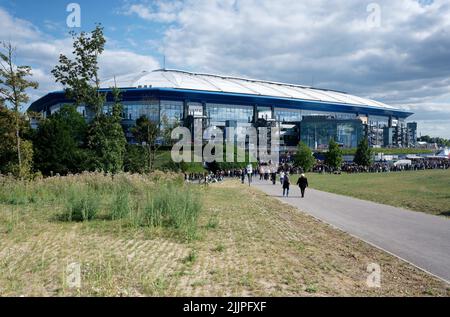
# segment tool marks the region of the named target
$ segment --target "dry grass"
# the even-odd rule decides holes
[[[406,296],[450,296],[449,286],[397,259],[272,199],[257,191],[232,181],[201,189],[205,207],[199,219],[198,240],[182,241],[169,231],[156,228],[139,228],[123,226],[121,221],[102,220],[74,223],[56,221],[54,216],[60,212],[51,205],[0,205],[0,296],[80,296],[325,296],[366,296]],[[70,289],[65,282],[64,274],[67,263],[80,262],[82,271],[82,288]],[[367,265],[373,262],[380,264],[382,269],[382,286],[379,290],[366,287]]]

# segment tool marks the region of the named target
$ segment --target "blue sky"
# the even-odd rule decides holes
[[[450,138],[450,36],[450,0],[370,0],[335,1],[265,0],[111,0],[80,1],[50,0],[0,0],[0,40],[12,40],[17,47],[17,62],[33,66],[35,78],[40,82],[40,90],[31,92],[33,100],[52,90],[59,89],[52,79],[50,72],[61,53],[70,54],[71,43],[66,22],[66,6],[74,1],[81,7],[81,28],[74,31],[91,30],[96,22],[104,24],[107,41],[107,48],[101,60],[101,74],[104,79],[129,73],[160,68],[164,54],[167,67],[195,71],[233,75],[309,85],[340,90],[381,101],[417,113],[410,119],[418,121],[420,133]]]

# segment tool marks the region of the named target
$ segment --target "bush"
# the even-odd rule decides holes
[[[111,218],[112,220],[123,219],[129,217],[130,215],[131,208],[130,207],[130,195],[128,191],[124,190],[125,191],[120,191],[116,192],[111,208]]]
[[[75,186],[70,189],[69,198],[67,202],[64,216],[65,220],[70,221],[86,221],[93,220],[99,211],[99,207],[100,203],[98,198],[95,192],[88,190],[88,188],[82,188],[85,186]]]
[[[171,228],[175,229],[178,233],[182,233],[186,238],[193,238],[196,232],[198,216],[201,209],[201,204],[198,198],[190,189],[171,185],[163,185],[155,191],[153,196],[148,198],[143,211],[144,215],[143,220],[145,224],[154,227],[158,227]]]

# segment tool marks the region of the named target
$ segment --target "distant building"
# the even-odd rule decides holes
[[[391,146],[404,147],[415,143],[416,126],[410,124],[406,125],[405,121],[412,113],[382,103],[341,92],[298,85],[215,75],[193,73],[166,69],[120,76],[101,84],[102,90],[107,94],[107,101],[104,106],[104,112],[110,111],[113,101],[111,87],[116,85],[121,91],[124,108],[122,122],[129,142],[133,142],[130,129],[138,118],[143,115],[160,124],[164,115],[172,122],[179,121],[182,125],[192,129],[195,123],[200,124],[203,128],[212,127],[223,129],[227,126],[244,129],[251,126],[258,127],[264,126],[268,127],[277,126],[281,129],[281,137],[280,152],[292,151],[301,139],[312,148],[319,148],[327,145],[330,138],[334,138],[344,147],[356,147],[362,137],[368,136],[371,147]],[[58,91],[47,94],[33,103],[29,110],[39,112],[45,117],[50,115],[72,101],[67,99],[63,91]],[[77,109],[88,121],[94,116],[86,106],[79,105]]]

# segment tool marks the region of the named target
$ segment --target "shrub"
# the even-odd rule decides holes
[[[128,191],[124,190],[116,192],[111,208],[111,218],[112,220],[123,219],[129,217],[131,208],[130,207],[130,195]]]
[[[161,185],[158,189],[154,191],[154,195],[149,197],[143,210],[144,214],[143,220],[146,225],[157,227],[173,228],[178,232],[183,234],[188,238],[193,238],[195,235],[198,216],[201,209],[201,204],[197,196],[189,188],[170,185]]]
[[[68,200],[66,206],[64,217],[66,221],[86,221],[93,220],[99,211],[99,207],[100,203],[98,198],[95,192],[90,191],[83,186],[73,186],[70,190]]]

